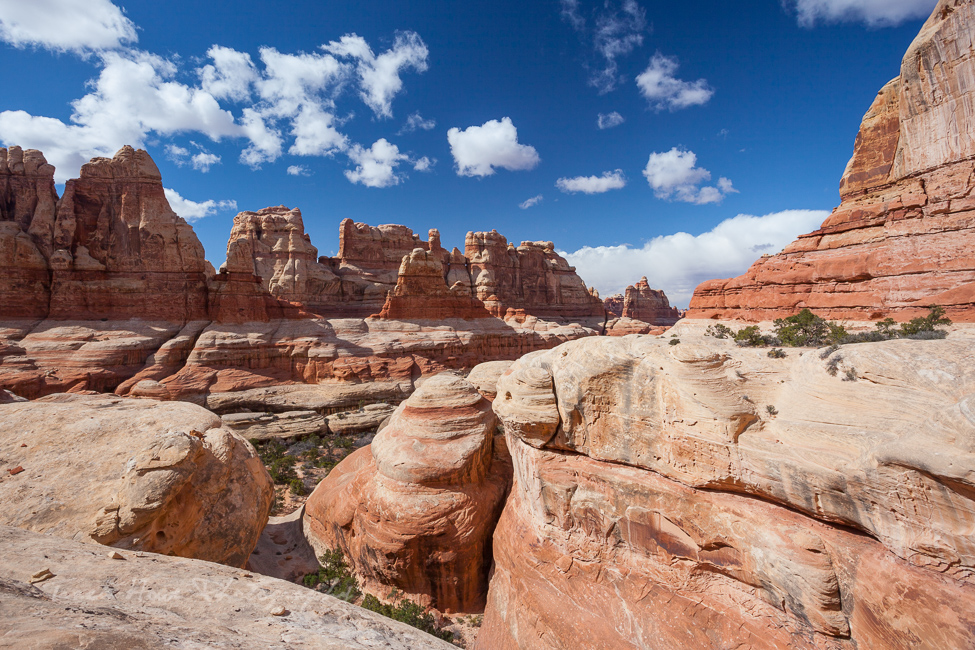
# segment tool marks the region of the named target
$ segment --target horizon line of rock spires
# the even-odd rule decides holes
[[[305,231],[300,210],[279,206],[236,214],[228,241],[226,261],[217,273],[205,258],[203,248],[190,225],[173,211],[165,196],[159,170],[147,152],[125,146],[112,158],[95,158],[82,167],[79,178],[67,181],[63,197],[58,197],[53,180],[54,170],[40,151],[15,147],[0,148],[0,266],[5,272],[0,284],[0,318],[107,319],[145,318],[187,322],[197,320],[240,322],[301,317],[373,317],[385,319],[512,318],[522,320],[530,316],[549,320],[604,319],[609,315],[596,290],[588,287],[549,241],[523,241],[517,247],[496,231],[467,233],[463,250],[442,248],[439,231],[431,228],[426,241],[402,224],[373,226],[348,219],[341,221],[339,255],[321,258]],[[662,324],[675,322],[663,292],[654,292],[663,297]],[[658,313],[634,303],[632,319]]]

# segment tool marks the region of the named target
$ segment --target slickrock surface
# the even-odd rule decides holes
[[[0,528],[0,646],[20,648],[103,648],[147,649],[164,647],[199,648],[284,648],[307,647],[329,649],[444,650],[456,647],[408,626],[295,584],[207,562],[148,553],[118,552],[123,559],[109,559],[105,548],[4,526]],[[55,577],[30,585],[30,576],[47,568]],[[280,607],[284,613],[281,617],[270,614]]]
[[[904,57],[900,75],[883,88],[865,116],[840,187],[842,203],[817,231],[800,237],[779,254],[761,258],[741,277],[703,282],[695,291],[688,316],[692,318],[721,318],[760,321],[787,316],[807,307],[824,317],[857,320],[891,317],[902,320],[925,314],[930,305],[943,305],[953,321],[975,322],[975,161],[975,4],[970,0],[941,0]]]
[[[934,341],[899,340],[842,346],[837,376],[829,375],[821,351],[790,349],[785,359],[701,335],[707,322],[683,321],[673,329],[682,342],[671,347],[667,339],[641,336],[585,339],[523,357],[500,379],[494,409],[504,426],[515,469],[515,484],[494,537],[495,570],[478,648],[577,648],[584,638],[592,648],[960,648],[975,645],[975,507],[972,474],[975,469],[975,370],[968,361],[974,340],[970,331]],[[857,379],[844,382],[847,369]]]
[[[490,538],[510,482],[510,465],[503,442],[495,449],[496,420],[489,402],[467,381],[448,372],[428,378],[395,412],[389,424],[377,434],[370,447],[360,448],[336,467],[319,485],[306,504],[305,533],[317,552],[340,547],[367,589],[385,596],[393,586],[422,604],[451,612],[477,612],[483,609],[490,563]]]
[[[273,496],[271,480],[252,447],[243,438],[221,427],[221,418],[193,404],[124,399],[112,396],[58,394],[35,401],[0,405],[3,433],[0,444],[0,523],[72,539],[85,539],[120,548],[171,554],[240,566],[247,560],[267,520]]]
[[[512,365],[513,361],[493,361],[483,363],[476,366],[472,369],[467,378],[470,383],[473,384],[480,394],[491,402],[495,400],[497,382],[506,371]]]
[[[224,415],[221,419],[224,427],[239,434],[246,440],[260,440],[302,437],[322,434],[328,432],[328,425],[326,417],[314,411],[288,411],[278,414],[266,412],[261,413],[243,412]]]

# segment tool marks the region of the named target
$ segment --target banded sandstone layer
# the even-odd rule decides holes
[[[903,58],[900,75],[883,88],[863,119],[852,156],[840,183],[841,204],[817,231],[799,237],[781,253],[759,259],[744,275],[728,280],[711,280],[696,287],[687,317],[760,321],[784,317],[808,307],[826,318],[860,320],[893,317],[901,320],[926,314],[930,306],[944,305],[950,318],[960,322],[975,322],[975,64],[975,6],[971,0],[941,0]]]
[[[343,460],[318,486],[307,502],[304,524],[307,537],[318,552],[340,548],[367,590],[385,596],[393,587],[421,604],[447,612],[481,612],[484,608],[491,557],[491,537],[511,481],[511,464],[501,436],[495,436],[496,420],[489,403],[472,384],[452,373],[443,373],[427,379],[397,410],[371,443]]]
[[[960,648],[975,645],[975,550],[970,533],[975,525],[975,419],[972,415],[975,375],[968,360],[972,334],[936,341],[893,341],[843,346],[835,376],[819,352],[792,350],[784,360],[702,335],[705,322],[677,324],[678,346],[655,337],[591,338],[522,357],[500,380],[494,408],[503,424],[514,465],[514,486],[494,536],[495,567],[478,647],[493,650],[581,647],[610,648]]]

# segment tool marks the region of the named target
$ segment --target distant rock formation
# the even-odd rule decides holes
[[[82,167],[80,178],[67,181],[64,196],[59,200],[54,189],[53,170],[40,152],[13,147],[0,150],[0,192],[5,207],[0,214],[0,298],[0,318],[109,319],[144,318],[184,322],[207,317],[207,271],[203,248],[189,225],[172,211],[165,197],[158,169],[145,151],[124,146],[112,159],[97,158]]]
[[[643,276],[637,284],[626,287],[623,303],[621,317],[641,321],[653,325],[672,325],[678,321],[680,317],[677,309],[670,306],[668,298],[663,291],[650,288],[647,278]]]
[[[94,541],[117,548],[176,555],[241,566],[246,562],[268,518],[273,498],[272,480],[247,440],[221,426],[221,418],[195,405],[124,399],[103,395],[56,395],[32,402],[18,402],[0,405],[3,434],[0,438],[0,499],[4,503],[0,523],[71,539]]]
[[[509,247],[501,235],[490,234],[504,255],[478,249],[476,265],[456,249],[445,251],[435,229],[424,242],[406,226],[341,222],[339,256],[321,258],[305,232],[300,210],[279,206],[236,215],[221,273],[214,273],[192,228],[169,207],[157,167],[145,151],[124,146],[112,159],[98,158],[83,166],[80,177],[67,182],[63,198],[56,197],[52,168],[39,151],[0,148],[0,387],[31,398],[55,392],[89,390],[204,402],[211,392],[239,391],[297,382],[405,380],[446,369],[468,369],[488,359],[510,359],[575,338],[597,334],[603,323],[603,307],[550,244]],[[472,233],[468,239],[482,241],[484,233]]]
[[[496,420],[489,401],[480,395],[473,385],[455,374],[445,373],[428,378],[395,412],[389,424],[377,434],[370,447],[362,448],[345,459],[321,482],[307,502],[304,523],[307,537],[318,552],[340,548],[367,588],[384,595],[392,586],[423,604],[448,612],[481,612],[484,607],[490,563],[490,539],[510,483],[511,469],[501,437],[495,450]]]
[[[466,237],[464,254],[470,275],[471,286],[475,296],[485,304],[492,315],[503,317],[510,311],[518,311],[545,319],[603,318],[605,311],[602,301],[591,293],[566,260],[556,253],[553,242],[522,242],[517,248],[496,231],[489,232],[469,232]],[[451,256],[451,270],[458,266],[456,251]]]
[[[417,248],[402,259],[395,288],[389,293],[379,317],[390,320],[417,320],[474,319],[491,317],[483,303],[472,296],[470,286],[458,281],[448,289],[445,279],[444,266],[436,254]]]
[[[975,174],[975,7],[970,0],[941,0],[903,58],[900,75],[882,89],[865,116],[851,158],[840,183],[841,204],[817,231],[799,237],[781,253],[757,260],[744,276],[701,283],[692,298],[688,317],[765,320],[791,315],[806,307],[827,318],[862,320],[890,317],[900,320],[926,314],[930,306],[942,305],[954,321],[975,322]]]
[[[975,426],[966,414],[975,386],[969,361],[972,339],[963,335],[939,341],[900,340],[844,346],[834,357],[841,374],[827,372],[828,359],[817,353],[794,351],[782,359],[704,335],[704,323],[683,321],[674,328],[679,345],[660,337],[588,338],[521,358],[500,378],[493,407],[503,424],[515,471],[514,486],[494,536],[495,567],[477,648],[526,650],[586,647],[590,638],[607,648],[843,648],[973,647],[975,642],[975,562],[970,549],[975,510],[970,476],[974,463]]]
[[[624,295],[618,293],[607,297],[603,300],[606,310],[611,317],[622,317],[623,313]]]

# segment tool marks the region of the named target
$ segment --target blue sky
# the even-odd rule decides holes
[[[221,264],[234,213],[279,204],[301,208],[312,241],[324,256],[337,251],[339,222],[346,217],[369,223],[403,223],[424,236],[429,228],[439,228],[444,245],[461,247],[467,230],[497,230],[512,240],[552,240],[604,295],[646,276],[682,307],[698,280],[741,273],[759,254],[777,251],[797,234],[813,229],[838,202],[837,186],[863,114],[882,85],[898,74],[900,59],[936,0],[811,0],[675,3],[628,0],[558,0],[469,2],[392,1],[252,3],[233,0],[134,2],[99,0],[0,0],[0,51],[5,92],[0,102],[0,142],[43,150],[62,179],[76,175],[81,161],[128,144],[147,148],[159,166],[177,212],[192,220],[212,263]]]

